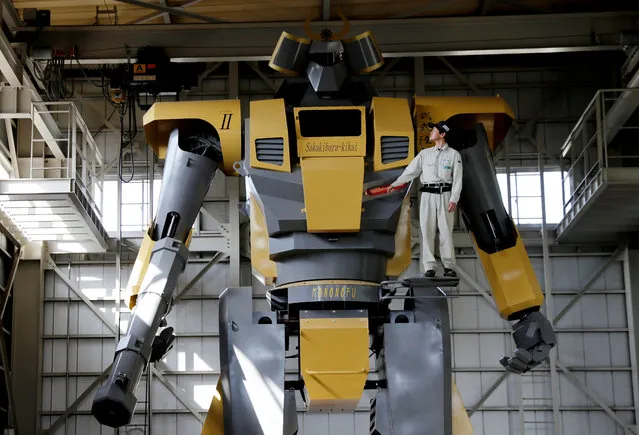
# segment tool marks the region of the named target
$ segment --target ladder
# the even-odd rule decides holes
[[[124,426],[121,435],[151,435],[151,420],[152,416],[151,407],[151,398],[152,370],[150,364],[146,371],[143,375],[144,381],[140,383],[136,395],[139,399],[136,406],[131,424]],[[142,389],[144,389],[144,393],[142,396]]]
[[[518,376],[517,384],[519,391],[519,430],[513,432],[522,435],[559,435],[554,433],[553,406],[553,402],[550,373],[543,371],[533,370],[524,375]]]

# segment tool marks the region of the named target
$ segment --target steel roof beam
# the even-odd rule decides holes
[[[565,14],[544,14],[500,17],[488,16],[357,21],[350,21],[352,36],[368,30],[373,33],[385,57],[443,56],[464,55],[512,54],[608,50],[622,50],[619,37],[622,32],[635,31],[639,28],[639,11]],[[23,35],[26,40],[38,31],[40,39],[55,47],[67,47],[72,44],[77,45],[81,63],[113,63],[126,62],[125,44],[134,49],[149,45],[164,47],[172,60],[177,62],[264,61],[269,59],[282,31],[304,37],[305,33],[302,22],[288,23],[256,23],[190,24],[119,26],[57,26],[41,29],[21,28],[17,36]],[[332,20],[320,25],[340,27],[342,23]]]
[[[124,3],[144,8],[153,9],[161,12],[194,19],[205,22],[212,23],[220,23],[224,21],[215,18],[193,13],[184,10],[180,8],[175,8],[160,4],[154,4],[139,0],[114,0],[123,3]]]
[[[126,24],[142,24],[147,22],[158,18],[164,16],[169,16],[174,12],[164,12],[160,11],[160,12],[153,13],[134,20]],[[185,3],[178,7],[172,7],[172,9],[183,10],[187,7],[191,6],[200,2],[202,0],[192,0]],[[165,22],[166,24],[166,19]]]

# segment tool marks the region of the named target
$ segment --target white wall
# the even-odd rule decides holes
[[[557,325],[558,358],[626,422],[633,423],[634,417],[625,291],[622,263],[616,260],[593,285],[588,293]],[[43,428],[48,427],[96,377],[112,360],[116,340],[82,301],[73,295],[61,279],[49,272],[46,279],[44,326],[45,342],[43,362]],[[175,306],[169,317],[178,334],[175,346],[165,360],[169,369],[165,377],[183,390],[186,397],[205,413],[219,373],[218,345],[218,296],[226,286],[228,267],[225,263],[213,267],[182,301]],[[497,361],[512,350],[510,329],[468,283],[461,281],[459,297],[451,300],[453,369],[467,408],[472,408],[503,371]],[[536,422],[527,424],[525,434],[553,434],[552,425],[540,422],[553,420],[549,372],[546,367],[521,378],[511,375],[471,418],[477,435],[520,434],[520,396],[525,397],[525,420]],[[620,427],[560,373],[559,388],[563,435],[623,434]],[[199,434],[199,423],[158,379],[154,379],[152,389],[153,435]],[[556,312],[560,311],[606,257],[595,256],[553,257],[552,262]],[[115,268],[111,265],[73,265],[69,268],[71,280],[78,283],[78,288],[115,322],[112,298],[115,285]],[[368,412],[360,412],[353,415],[299,415],[303,434],[368,434]],[[79,434],[112,433],[105,428],[100,432],[97,424],[89,414],[90,397],[57,433]],[[461,258],[458,264],[472,275],[481,286],[488,287],[477,259]],[[180,289],[193,278],[205,263],[188,264],[180,283]],[[267,309],[266,301],[257,289],[253,309]],[[542,284],[540,258],[532,258]],[[290,360],[288,367],[294,373],[296,363]],[[518,378],[522,381],[523,395],[519,391]],[[242,273],[250,273],[246,263]],[[123,274],[123,283],[127,279],[126,269]]]

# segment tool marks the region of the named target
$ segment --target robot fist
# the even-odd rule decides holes
[[[518,374],[522,374],[537,366],[547,359],[551,350],[556,344],[556,337],[551,325],[547,318],[541,313],[537,311],[526,315],[513,326],[513,331],[512,335],[516,345],[514,356],[501,358],[500,362],[508,371]]]

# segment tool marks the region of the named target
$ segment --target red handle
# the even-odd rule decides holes
[[[366,190],[366,195],[371,196],[375,196],[384,194],[392,192],[392,191],[402,189],[407,184],[402,184],[402,185],[395,187],[390,187],[390,185],[383,186],[372,188]]]

